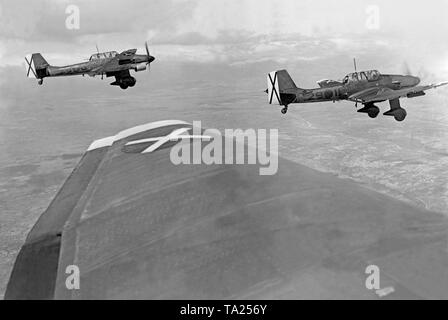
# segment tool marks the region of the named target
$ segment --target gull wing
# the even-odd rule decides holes
[[[365,103],[374,102],[379,102],[388,100],[392,100],[405,97],[410,98],[423,95],[426,93],[424,91],[446,85],[448,82],[440,82],[442,83],[419,86],[412,87],[408,88],[395,90],[387,88],[381,87],[370,88],[357,93],[350,96],[349,100]]]
[[[401,298],[448,298],[448,218],[444,215],[423,210],[358,185],[280,158],[278,164],[278,174],[260,177],[258,165],[216,164],[172,164],[169,154],[176,142],[157,143],[174,132],[184,132],[192,126],[184,121],[162,121],[129,129],[92,143],[49,207],[34,226],[16,260],[6,293],[6,299],[225,299],[345,298],[350,299]],[[380,270],[381,290],[368,290],[365,285],[368,265],[376,265]],[[80,290],[68,290],[66,268],[75,264],[80,270]],[[202,147],[211,142],[202,141]]]
[[[368,97],[376,96],[382,92],[385,91],[389,90],[389,89],[382,87],[371,87],[373,88],[368,88],[351,95],[351,96],[348,97],[348,101],[349,100],[357,102],[361,102],[365,101]]]

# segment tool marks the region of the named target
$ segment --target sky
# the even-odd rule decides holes
[[[41,52],[51,64],[60,65],[82,61],[96,51],[95,45],[102,51],[138,48],[142,51],[146,40],[150,42],[151,53],[164,63],[176,63],[223,64],[229,66],[245,66],[249,64],[264,63],[275,66],[292,66],[317,62],[328,70],[330,75],[334,75],[337,65],[339,78],[352,69],[352,57],[357,57],[360,68],[371,68],[386,69],[391,72],[400,72],[405,62],[411,66],[415,74],[423,69],[440,77],[448,74],[448,41],[443,41],[448,31],[448,1],[434,0],[430,2],[397,0],[393,1],[365,0],[314,1],[310,0],[151,0],[129,0],[125,2],[118,0],[42,0],[36,1],[14,0],[2,0],[0,4],[0,56],[3,66],[24,66],[24,55],[35,52]],[[73,12],[67,9],[74,5],[79,9],[79,28],[67,28],[66,23]]]

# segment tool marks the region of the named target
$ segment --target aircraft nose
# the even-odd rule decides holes
[[[154,61],[155,59],[155,57],[151,56],[149,56],[148,61],[150,63]]]

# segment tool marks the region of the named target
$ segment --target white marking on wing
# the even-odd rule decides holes
[[[190,125],[189,123],[184,121],[178,120],[164,120],[150,123],[130,128],[126,130],[120,132],[116,135],[96,140],[88,147],[87,151],[91,151],[99,148],[111,146],[114,142],[139,133],[150,130],[163,127],[174,125]],[[157,138],[149,138],[152,139],[159,139]]]
[[[138,126],[119,132],[115,137],[115,141],[117,141],[133,135],[136,134],[153,129],[169,126],[174,125],[186,125],[190,124],[184,121],[176,120],[165,120],[163,121],[159,121],[146,124]]]
[[[108,146],[107,147],[112,145],[114,141],[115,136],[112,136],[108,137],[96,140],[93,142],[91,144],[87,150],[88,151],[90,151],[104,147]]]

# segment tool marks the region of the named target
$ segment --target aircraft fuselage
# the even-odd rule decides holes
[[[398,75],[381,75],[379,79],[375,81],[361,81],[338,85],[333,85],[328,87],[308,89],[294,89],[284,90],[287,92],[281,92],[282,100],[285,104],[294,103],[307,103],[346,100],[350,96],[364,90],[380,86],[396,90],[416,86],[419,82],[418,77]]]
[[[92,76],[104,73],[113,72],[124,70],[134,69],[137,70],[140,64],[145,64],[149,61],[146,55],[136,55],[127,63],[120,64],[118,59],[116,59],[113,57],[94,60],[65,66],[47,66],[47,73],[45,77],[69,76],[76,75],[80,75],[87,74]]]

